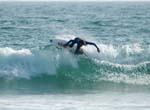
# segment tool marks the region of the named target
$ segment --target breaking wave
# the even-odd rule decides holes
[[[71,53],[66,50],[60,50],[53,47],[46,49],[34,49],[36,50],[22,49],[18,50],[8,47],[0,48],[0,78],[3,79],[22,79],[32,80],[34,78],[40,77],[45,75],[49,77],[65,78],[74,82],[81,82],[86,81],[91,82],[108,81],[108,82],[133,84],[148,85],[150,84],[150,52],[148,48],[145,48],[138,44],[127,45],[119,46],[108,45],[99,43],[99,48],[100,46],[101,53],[97,53],[93,47],[83,47],[85,51],[86,55],[81,55],[77,56]]]

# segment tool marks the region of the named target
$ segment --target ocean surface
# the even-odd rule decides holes
[[[149,110],[150,108],[150,2],[92,2],[36,2],[0,2],[0,109],[3,110]],[[50,44],[49,40],[55,38],[69,40],[76,37],[80,37],[85,40],[95,42],[99,47],[101,51],[99,54],[94,47],[90,46],[83,47],[86,51],[88,55],[75,55],[66,50],[56,48],[53,46],[47,46]]]

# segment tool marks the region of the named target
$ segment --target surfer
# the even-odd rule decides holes
[[[68,46],[72,48],[74,45],[75,44],[77,44],[77,47],[75,51],[75,54],[79,54],[80,53],[80,49],[84,44],[84,46],[88,45],[92,45],[96,47],[98,53],[99,51],[100,53],[100,50],[96,44],[92,42],[89,42],[77,37],[78,38],[72,39],[74,40],[70,40],[62,46],[67,47]]]

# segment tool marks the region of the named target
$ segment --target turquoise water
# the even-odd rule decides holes
[[[52,2],[29,3],[19,2],[1,2],[0,5],[0,80],[0,109],[9,110],[43,110],[47,109],[56,110],[68,110],[72,109],[77,110],[89,109],[90,110],[96,109],[109,110],[148,110],[150,107],[150,94],[150,41],[150,2],[138,2],[123,3],[119,2],[101,3],[92,2],[94,3]],[[89,41],[94,41],[99,47],[102,53],[97,53],[96,49],[90,46],[83,47],[87,53],[87,55],[74,55],[66,50],[61,50],[52,46],[46,47],[50,44],[49,40],[53,38],[65,39],[69,40],[75,37],[80,37]]]

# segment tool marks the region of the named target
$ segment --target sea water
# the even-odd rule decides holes
[[[1,2],[0,5],[0,109],[5,110],[149,110],[150,108],[150,26],[150,2],[77,2]],[[95,42],[100,49],[100,54],[96,51],[95,47],[91,46],[83,47],[87,54],[88,55],[74,55],[66,50],[59,49],[52,46],[46,46],[50,44],[49,40],[54,38],[65,39],[69,40],[74,38],[79,37],[88,41]]]

